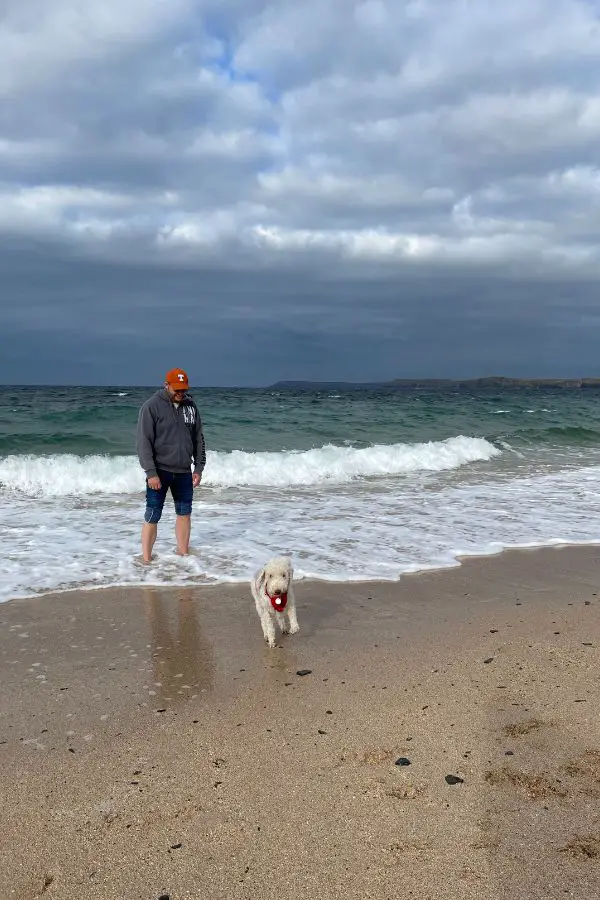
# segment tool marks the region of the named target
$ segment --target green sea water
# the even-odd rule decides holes
[[[365,448],[374,444],[411,443],[442,440],[460,434],[507,442],[516,447],[600,448],[600,391],[556,389],[510,389],[502,390],[373,390],[281,391],[265,389],[199,389],[192,393],[201,411],[208,444],[214,450],[230,451],[236,449],[251,451],[308,450],[328,443]],[[0,395],[0,454],[133,454],[138,408],[152,392],[152,388],[4,387]]]

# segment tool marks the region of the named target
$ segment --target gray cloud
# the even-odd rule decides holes
[[[399,375],[464,375],[493,370],[529,374],[565,374],[594,370],[595,300],[600,269],[597,223],[600,206],[600,68],[599,2],[556,0],[549,15],[547,0],[472,5],[452,0],[293,2],[289,0],[108,0],[103,4],[7,0],[0,35],[0,380],[107,380],[102,361],[118,346],[125,380],[146,381],[177,353],[200,359],[206,383],[266,383],[284,377],[369,379]]]

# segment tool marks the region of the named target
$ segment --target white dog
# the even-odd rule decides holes
[[[293,586],[293,570],[291,560],[287,557],[277,557],[272,559],[257,573],[251,582],[251,591],[255,601],[256,609],[260,619],[264,637],[270,647],[275,647],[275,623],[279,626],[281,632],[293,634],[299,632],[299,627],[297,619]]]

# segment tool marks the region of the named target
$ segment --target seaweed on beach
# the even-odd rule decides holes
[[[551,780],[546,774],[532,774],[521,771],[517,771],[506,766],[486,773],[485,779],[491,786],[502,786],[508,784],[521,790],[531,799],[540,799],[553,796],[560,797],[565,797],[567,792],[560,786],[560,782]]]
[[[522,722],[514,723],[504,726],[504,732],[506,736],[514,737],[526,735],[533,731],[550,724],[541,720],[533,718]]]

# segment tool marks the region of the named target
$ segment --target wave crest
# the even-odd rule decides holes
[[[208,453],[204,484],[217,487],[253,486],[272,487],[317,486],[323,484],[341,484],[364,478],[391,477],[423,471],[435,472],[454,469],[475,462],[489,460],[502,452],[487,440],[460,435],[443,441],[410,444],[376,445],[366,448],[342,447],[331,445],[304,451],[250,452],[237,450],[229,452],[215,451]],[[11,455],[0,459],[0,483],[3,488],[35,496],[89,496],[139,493],[144,488],[143,475],[135,457],[93,455],[80,457],[70,454],[56,454],[47,456]]]

